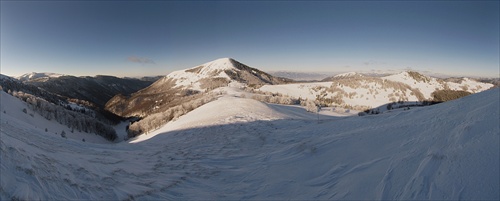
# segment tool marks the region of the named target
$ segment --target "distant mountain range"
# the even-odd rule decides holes
[[[146,87],[153,83],[157,79],[145,80],[130,78],[120,78],[112,76],[108,76],[100,75],[92,77],[90,76],[84,76],[80,77],[50,73],[29,73],[17,78],[27,84],[34,85],[52,93],[73,99],[85,100],[90,102],[103,109],[107,101],[117,94],[129,95],[130,94]]]
[[[403,105],[408,104],[412,105],[421,104],[425,101],[434,101],[433,93],[444,90],[453,91],[463,91],[469,93],[477,93],[494,87],[494,85],[489,83],[485,83],[468,78],[440,79],[426,76],[414,71],[405,71],[400,73],[381,77],[374,77],[354,72],[339,74],[322,80],[322,82],[281,85],[267,85],[260,88],[259,91],[274,93],[281,95],[297,98],[304,98],[318,101],[323,105],[332,105],[343,108],[348,108],[362,111],[369,109],[377,108],[381,106],[398,102]]]
[[[393,102],[402,101],[419,102],[432,99],[432,93],[439,89],[460,90],[472,93],[479,92],[498,85],[498,79],[483,80],[487,83],[468,78],[449,78],[445,79],[429,77],[416,72],[410,71],[385,76],[352,72],[337,74],[333,76],[326,73],[313,73],[278,71],[270,74],[249,66],[230,58],[222,58],[191,68],[172,72],[165,76],[150,77],[138,79],[134,78],[119,78],[111,76],[78,77],[53,73],[28,73],[17,78],[24,83],[67,98],[87,101],[100,108],[124,117],[138,116],[143,117],[179,104],[191,95],[209,91],[221,87],[227,86],[231,83],[236,83],[255,88],[259,88],[260,91],[278,93],[298,98],[321,99],[326,102],[335,103],[339,106],[359,109],[364,108],[371,108]],[[297,84],[297,80],[312,80],[322,80],[317,84],[313,83]]]
[[[335,74],[336,73],[331,73],[311,72],[303,72],[285,71],[271,71],[268,73],[274,76],[292,79],[296,81],[317,81],[322,80]]]
[[[323,82],[333,81],[336,80],[341,79],[358,78],[366,77],[368,76],[360,73],[354,72],[346,72],[348,73],[344,73],[338,74],[334,76],[328,77],[321,80]]]
[[[172,72],[165,76],[151,77],[139,79],[133,78],[121,78],[110,76],[84,76],[80,77],[51,73],[29,73],[15,79],[2,75],[1,86],[4,91],[23,91],[47,100],[47,101],[67,107],[72,104],[94,110],[116,122],[118,116],[122,118],[136,117],[145,118],[154,114],[162,114],[167,121],[184,114],[213,99],[204,96],[214,97],[212,91],[222,87],[235,87],[247,90],[251,93],[265,94],[269,98],[263,98],[277,100],[281,97],[286,97],[295,101],[284,101],[288,104],[296,104],[306,100],[313,101],[318,105],[352,109],[360,111],[378,109],[385,107],[412,105],[435,100],[435,93],[450,93],[458,90],[460,94],[477,93],[493,87],[498,83],[498,79],[484,80],[488,83],[468,78],[453,78],[443,79],[430,77],[414,71],[406,71],[391,75],[367,74],[352,72],[338,74],[333,76],[319,73],[306,73],[274,72],[273,75],[246,65],[231,58],[222,58],[187,69]],[[295,81],[307,78],[322,78],[320,82],[302,81]],[[133,136],[144,131],[139,128]],[[155,122],[156,127],[166,121]],[[148,130],[155,129],[149,125]]]
[[[500,110],[500,89],[486,89],[494,85],[465,78],[442,80],[433,78],[411,71],[380,77],[348,73],[338,75],[327,82],[294,82],[273,76],[230,59],[221,59],[192,68],[172,73],[136,93],[117,96],[109,102],[120,115],[141,116],[115,125],[95,114],[93,110],[74,102],[71,98],[50,92],[31,83],[0,75],[0,174],[0,200],[195,200],[204,199],[229,200],[445,200],[499,200],[500,146],[498,119]],[[94,77],[77,79],[73,77],[48,78],[51,87],[65,88],[52,79],[86,92],[89,98],[96,99],[93,88],[103,89],[102,93],[113,93],[123,90],[121,82],[132,82],[127,79],[103,78]],[[426,108],[397,108],[393,101],[410,102],[436,98],[436,92],[445,91],[455,95],[483,92]],[[296,97],[291,106],[263,103],[255,100],[255,96],[263,97],[264,102]],[[352,111],[355,106],[378,106],[368,113],[382,115],[366,116],[365,112]],[[389,111],[379,111],[380,106],[387,106]],[[305,108],[297,105],[306,102]]]
[[[65,75],[62,74],[52,73],[43,72],[45,73],[30,72],[32,73],[30,73],[24,74],[18,77],[15,77],[19,80],[24,82],[29,81],[35,81],[35,80],[39,81],[43,81],[47,80],[51,78],[57,78]]]

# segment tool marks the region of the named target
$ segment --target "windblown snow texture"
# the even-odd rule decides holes
[[[321,122],[300,108],[265,104],[241,97],[234,92],[199,108],[162,128],[149,139],[135,139],[134,143],[97,144],[62,138],[23,121],[12,112],[1,113],[1,136],[0,141],[1,157],[0,200],[63,200],[72,199],[117,200],[131,199],[140,200],[165,199],[185,200],[204,199],[242,199],[261,200],[265,199],[336,200],[360,199],[405,200],[439,199],[458,200],[500,200],[499,190],[499,104],[500,89],[493,89],[456,100],[432,106],[362,117],[322,117]],[[2,108],[8,108],[17,103],[13,101],[1,101]]]

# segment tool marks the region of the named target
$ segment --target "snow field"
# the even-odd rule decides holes
[[[419,101],[418,97],[408,89],[404,91],[397,90],[389,87],[385,88],[377,83],[365,80],[359,81],[360,87],[354,88],[344,85],[334,86],[348,94],[355,94],[347,96],[345,94],[342,99],[345,105],[356,107],[375,108],[393,102],[399,101],[400,98],[394,94],[403,94],[408,99],[404,102],[415,102]],[[471,93],[477,93],[491,88],[494,85],[490,84],[474,81],[467,78],[463,78],[461,83],[448,82],[442,83],[438,82],[436,78],[426,77],[428,82],[418,81],[411,77],[408,72],[403,72],[398,74],[382,77],[382,79],[406,84],[410,86],[414,89],[418,89],[422,94],[424,99],[432,99],[432,91],[445,89],[445,84],[452,90],[465,90]],[[315,83],[304,83],[277,85],[266,85],[258,89],[264,92],[278,93],[296,98],[304,98],[315,100],[317,96],[321,96],[326,94],[325,98],[333,98],[338,92],[333,92],[326,90],[332,87],[335,82],[317,82]],[[347,73],[336,76],[339,78],[349,79],[348,76],[357,76],[357,73]]]
[[[388,80],[400,82],[407,84],[412,87],[420,90],[426,99],[432,98],[431,94],[436,90],[436,88],[440,90],[444,89],[444,85],[438,82],[436,78],[428,77],[430,82],[421,82],[414,80],[406,71],[401,73],[392,75],[384,77],[383,78]],[[464,86],[467,87],[465,90],[471,93],[475,93],[486,90],[492,87],[494,85],[487,83],[485,83],[474,81],[468,78],[463,78],[461,83],[447,82],[446,83],[451,90],[464,90]]]
[[[229,58],[221,58],[201,65],[199,66],[184,70],[175,71],[168,74],[166,77],[176,80],[176,86],[186,87],[194,90],[203,91],[200,85],[200,80],[206,78],[226,78],[230,81],[230,77],[223,71],[228,70],[240,71],[234,67],[231,62]],[[204,68],[197,69],[202,65]]]
[[[110,144],[111,142],[107,141],[102,137],[93,133],[80,132],[76,129],[71,132],[73,130],[66,126],[61,124],[54,120],[48,120],[43,117],[34,111],[24,102],[0,90],[0,109],[1,121],[7,123],[17,121],[21,124],[26,128],[32,128],[41,132],[35,132],[38,133],[43,132],[44,135],[52,135],[61,138],[62,131],[64,131],[67,138],[69,139],[81,141],[83,138],[87,142],[91,143],[95,143]],[[23,112],[23,109],[26,109],[26,113]],[[47,132],[44,130],[47,129]]]
[[[64,139],[59,136],[43,135],[42,131],[28,127],[19,121],[12,120],[7,124],[2,115],[1,144],[1,199],[97,199],[101,200],[202,199],[249,199],[253,200],[274,199],[341,199],[420,200],[424,199],[455,200],[461,199],[478,200],[499,199],[500,135],[498,124],[500,89],[493,89],[456,100],[432,106],[372,116],[330,117],[319,122],[301,108],[266,104],[236,96],[238,92],[231,92],[217,100],[207,104],[166,125],[148,139],[108,145],[88,143]]]
[[[273,104],[267,104],[251,99],[252,94],[244,91],[236,85],[231,87],[224,87],[217,89],[214,93],[218,92],[224,95],[217,100],[206,104],[182,116],[178,119],[168,123],[161,128],[145,135],[141,135],[130,141],[134,144],[151,138],[159,134],[166,133],[171,131],[211,126],[260,121],[271,121],[281,119],[302,119],[313,120],[317,119],[317,115],[312,113],[306,112],[301,106],[289,106]],[[330,119],[334,116],[339,116],[354,115],[351,113],[344,113],[330,112],[328,107],[321,112],[321,119]],[[242,99],[242,96],[247,97]]]
[[[304,83],[294,84],[272,85],[265,85],[258,89],[261,91],[274,93],[278,93],[289,96],[298,98],[300,97],[306,99],[306,98],[312,100],[316,99],[316,95],[320,95],[318,93],[311,89],[319,86],[329,88],[332,84],[332,82],[318,82],[314,83]]]

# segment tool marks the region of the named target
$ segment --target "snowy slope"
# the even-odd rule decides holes
[[[21,127],[30,128],[37,131],[33,133],[45,135],[49,135],[61,138],[62,131],[66,132],[66,137],[69,139],[81,141],[84,138],[86,142],[93,143],[101,143],[108,144],[112,142],[110,142],[104,139],[104,138],[93,133],[80,132],[76,130],[73,130],[64,125],[60,124],[54,120],[48,120],[41,116],[37,113],[30,109],[30,107],[24,102],[8,94],[3,91],[0,91],[0,109],[2,122],[19,122],[24,125]],[[70,105],[73,107],[79,107],[76,105]],[[23,112],[23,109],[26,109],[26,113]],[[47,129],[47,132],[44,130]]]
[[[322,87],[326,88],[331,86],[333,82],[315,82],[311,83],[290,84],[278,85],[265,85],[258,89],[261,91],[276,93],[280,93],[284,95],[288,95],[294,97],[298,97],[310,99],[315,99],[316,97],[319,93],[315,88]]]
[[[231,85],[254,86],[261,86],[265,84],[280,84],[292,81],[285,78],[275,77],[258,69],[250,67],[231,58],[222,58],[191,68],[173,72],[164,77],[145,88],[138,91],[127,97],[120,95],[115,96],[106,103],[106,110],[110,111],[120,116],[128,117],[135,116],[139,116],[143,117],[153,113],[150,111],[160,112],[172,107],[177,106],[180,99],[189,99],[189,96],[201,92],[207,92],[222,87],[226,87]]]
[[[297,115],[285,109],[279,110],[269,105],[234,97],[225,97],[191,112],[193,119],[180,119],[177,127],[141,142],[104,145],[70,141],[51,135],[43,135],[38,130],[28,127],[21,121],[11,120],[7,123],[2,117],[0,142],[1,156],[0,199],[55,200],[68,199],[119,200],[193,200],[197,199],[230,200],[248,199],[253,200],[275,199],[321,200],[357,200],[362,199],[403,200],[442,199],[453,200],[500,200],[499,188],[500,164],[499,89],[493,89],[457,100],[427,107],[372,116],[325,119],[319,123],[315,120],[304,118],[289,118]],[[231,109],[226,113],[220,109],[221,105]],[[210,121],[209,115],[223,122]]]
[[[441,90],[447,88],[447,87],[452,90],[463,90],[467,91],[471,93],[475,93],[486,90],[494,86],[488,83],[484,83],[475,81],[468,78],[462,78],[461,83],[449,82],[445,82],[432,77],[429,77],[417,74],[418,76],[422,76],[422,79],[416,79],[409,73],[417,73],[405,71],[398,74],[387,76],[382,78],[384,79],[404,83],[409,85],[412,87],[420,90],[426,99],[430,99],[432,97],[431,94],[437,89]]]
[[[200,91],[204,91],[205,89],[211,87],[202,86],[205,80],[205,85],[210,85],[209,82],[219,82],[223,83],[222,86],[227,86],[227,83],[232,82],[236,82],[248,84],[267,84],[286,83],[292,81],[285,78],[275,77],[258,69],[250,67],[231,58],[220,58],[195,67],[183,70],[175,71],[169,74],[163,79],[152,85],[158,85],[169,80],[175,80],[175,86],[180,88]],[[216,86],[215,88],[220,86]]]
[[[432,98],[431,93],[435,91],[437,89],[444,89],[443,83],[438,82],[436,78],[425,77],[429,79],[425,81],[422,80],[418,81],[411,77],[408,72],[405,71],[398,74],[390,75],[382,78],[389,80],[404,83],[409,85],[420,90],[426,99],[428,99]]]
[[[267,92],[277,93],[303,99],[315,100],[319,97],[324,98],[333,99],[339,95],[342,103],[336,103],[337,106],[356,109],[362,111],[371,108],[375,108],[388,103],[401,100],[414,102],[418,101],[418,97],[413,93],[409,87],[405,88],[400,88],[383,85],[383,81],[379,79],[375,80],[356,79],[358,80],[346,79],[337,80],[337,82],[328,82],[306,83],[297,84],[275,85],[266,85],[259,88],[260,91]],[[340,84],[341,81],[355,83],[351,85],[347,84]]]
[[[268,121],[285,118],[286,114],[281,114],[274,111],[265,104],[255,100],[232,97],[221,97],[219,100],[208,103],[185,115],[175,121],[170,122],[161,128],[153,132],[146,135],[142,135],[132,141],[133,142],[138,142],[146,140],[159,134],[165,133],[170,131],[220,125],[224,125],[230,123],[239,123],[252,122],[260,120],[263,121]]]
[[[145,135],[141,135],[135,139],[130,141],[134,143],[140,142],[151,138],[157,135],[178,130],[215,126],[238,123],[247,123],[259,121],[269,121],[287,119],[301,119],[312,120],[317,119],[317,115],[313,113],[305,112],[305,109],[299,106],[295,106],[271,104],[267,104],[248,98],[241,98],[242,96],[251,97],[251,94],[236,87],[223,87],[215,90],[227,94],[215,101],[206,104],[187,114],[182,116],[178,119],[168,123],[161,128]],[[353,115],[345,112],[339,113],[331,112],[327,108],[320,112],[321,120],[330,119],[340,116]]]
[[[464,90],[473,93],[475,93],[486,90],[494,86],[493,84],[480,82],[473,80],[469,78],[461,78],[461,79],[459,83],[453,82],[446,82],[447,85],[450,89],[455,90]]]
[[[231,79],[225,72],[225,70],[239,71],[234,67],[232,63],[229,58],[222,58],[209,62],[208,62],[199,66],[184,70],[175,71],[169,74],[165,77],[176,80],[176,85],[189,88],[196,90],[202,90],[199,81],[205,78],[218,78],[216,77]]]
[[[416,72],[406,71],[401,73],[383,77],[370,77],[357,73],[352,72],[338,75],[330,78],[331,82],[303,83],[297,84],[275,85],[266,85],[259,88],[259,91],[277,93],[290,96],[297,98],[317,99],[317,97],[340,100],[335,104],[341,107],[352,108],[362,110],[379,107],[392,102],[402,101],[410,105],[420,101],[428,100],[432,100],[432,93],[437,90],[449,89],[454,90],[464,90],[473,93],[484,91],[492,87],[492,84],[479,82],[466,78],[461,78],[460,83],[454,82],[448,82],[434,78],[425,76]]]

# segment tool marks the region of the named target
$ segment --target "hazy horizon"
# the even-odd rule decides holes
[[[295,71],[291,70],[274,70],[264,71],[276,76],[280,76],[274,74],[285,73],[310,74],[318,76],[322,75],[325,79],[327,77],[345,73],[354,72],[363,74],[368,75],[373,75],[377,76],[398,74],[405,71],[413,71],[418,72],[424,75],[437,78],[457,78],[461,77],[476,78],[500,78],[499,76],[491,75],[493,76],[485,76],[465,75],[455,74],[457,75],[446,74],[429,71],[421,71],[407,68],[405,69],[398,69],[382,71],[376,71],[372,70],[368,71],[303,71],[299,70]],[[88,76],[92,77],[99,76],[111,76],[123,78],[141,78],[150,77],[165,76],[174,71],[171,71],[164,74],[149,74],[139,75],[123,76],[112,74],[87,74],[85,75],[67,74],[55,72],[28,72],[18,75],[11,75],[0,73],[11,77],[16,78],[32,73],[52,73],[67,76],[85,77]],[[319,80],[317,79],[304,79],[307,80]],[[250,67],[255,67],[254,65]],[[182,69],[187,69],[186,67]]]
[[[256,2],[220,1],[201,2],[151,1],[147,2],[83,1],[1,1],[1,74],[16,76],[31,72],[48,72],[80,76],[106,75],[134,77],[142,76],[165,75],[173,71],[193,67],[223,57],[230,57],[250,66],[266,71],[315,72],[395,72],[409,69],[421,72],[453,76],[496,77],[500,76],[499,41],[499,1],[379,2],[348,2],[342,1],[288,2],[260,1]]]

